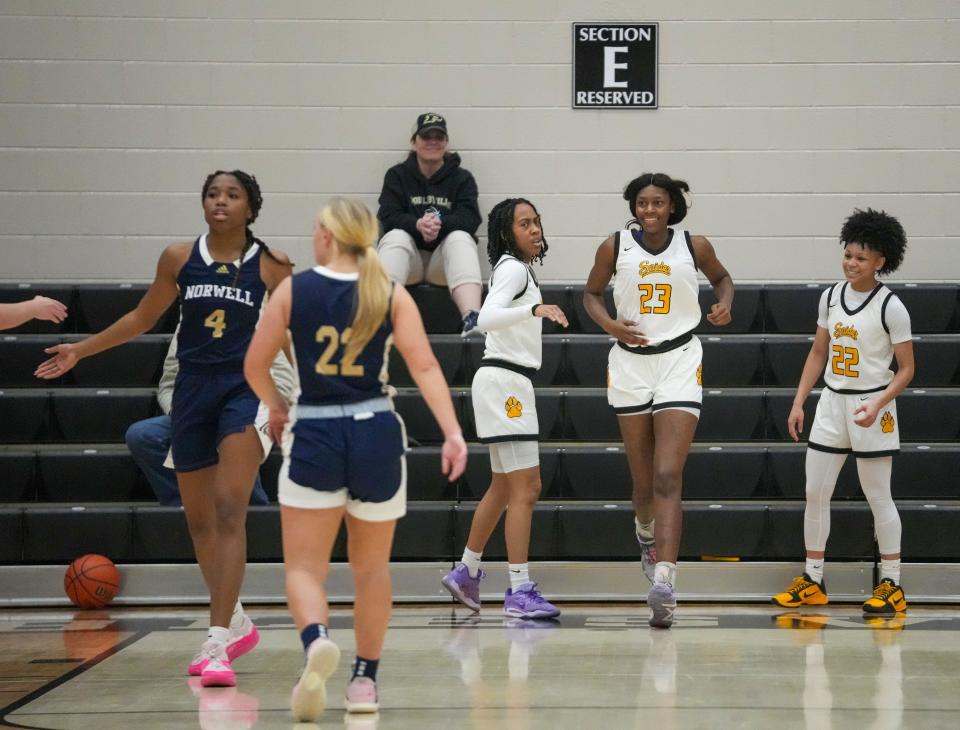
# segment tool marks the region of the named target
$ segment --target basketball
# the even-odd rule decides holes
[[[111,602],[120,589],[120,574],[117,568],[109,558],[98,554],[87,554],[74,560],[68,568],[64,577],[64,591],[73,604],[81,608],[101,608]]]

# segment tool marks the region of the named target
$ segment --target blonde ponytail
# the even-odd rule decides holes
[[[374,246],[379,230],[375,215],[362,203],[353,199],[335,198],[319,212],[319,221],[331,232],[340,252],[354,255],[359,266],[357,290],[357,305],[352,324],[352,332],[345,349],[344,360],[356,359],[386,319],[392,285],[384,269]]]

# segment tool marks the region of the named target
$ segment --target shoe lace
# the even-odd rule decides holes
[[[885,601],[895,592],[897,588],[893,583],[883,582],[874,589],[873,597]]]
[[[806,578],[802,576],[794,577],[794,582],[791,591],[801,591],[816,584]]]

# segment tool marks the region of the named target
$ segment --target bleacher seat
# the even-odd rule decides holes
[[[763,337],[756,335],[743,335],[724,337],[713,335],[701,335],[699,339],[703,348],[702,369],[702,383],[705,388],[743,387],[763,384]]]
[[[632,481],[625,452],[622,446],[600,446],[570,447],[565,449],[563,455],[563,469],[566,479],[563,495],[563,499],[590,501],[605,500],[614,501],[631,499]]]
[[[23,510],[15,507],[2,507],[0,511],[0,533],[5,537],[0,542],[0,563],[20,563],[23,558]]]
[[[770,441],[784,441],[792,443],[792,439],[789,434],[787,421],[796,393],[795,389],[784,388],[767,390],[765,394],[766,412],[766,439]],[[804,403],[804,423],[800,434],[801,442],[805,442],[808,436],[814,420],[817,403],[819,399],[820,390],[813,390]]]
[[[37,463],[35,451],[13,447],[0,447],[0,503],[23,502],[30,502],[36,499],[36,485]]]
[[[437,359],[446,381],[451,385],[468,385],[469,381],[465,382],[463,363],[465,342],[459,335],[433,335],[430,339],[432,349]],[[389,359],[389,383],[396,387],[411,387],[415,385],[404,360],[395,346],[390,352]]]
[[[563,560],[563,552],[558,543],[558,516],[561,508],[553,504],[539,504],[534,507],[532,519],[529,560]],[[455,529],[449,554],[452,559],[459,559],[468,536],[476,505],[471,503],[456,505],[453,511],[455,522]],[[506,560],[507,556],[504,535],[505,520],[500,519],[483,551],[485,560]],[[509,584],[505,576],[491,576],[497,585],[501,580],[505,589]]]
[[[767,450],[767,457],[769,468],[769,487],[771,497],[787,500],[804,500],[806,479],[805,472],[805,463],[807,448],[805,443],[792,444],[770,445]],[[864,500],[856,469],[856,458],[848,456],[841,469],[833,495],[833,500]]]
[[[601,328],[595,323],[586,311],[583,305],[583,287],[574,287],[570,294],[570,312],[566,312],[570,326],[571,333],[594,334],[605,334]],[[607,288],[604,293],[604,300],[608,312],[612,315],[615,311],[612,288]]]
[[[897,397],[897,409],[901,439],[918,442],[939,441],[954,441],[960,438],[960,390],[943,388],[917,389],[908,388]]]
[[[49,405],[50,395],[49,391],[37,389],[22,390],[0,390],[0,443],[31,443],[40,440],[46,431],[49,417]]]
[[[163,361],[169,347],[170,335],[144,335],[131,341],[79,361],[63,380],[71,379],[74,384],[81,387],[155,387],[159,380]],[[65,341],[77,341],[82,337],[70,336]]]
[[[960,327],[960,289],[954,284],[916,283],[890,283],[889,288],[894,291],[904,304],[910,314],[912,331],[916,333],[936,333],[957,332]]]
[[[960,385],[960,334],[951,334],[947,335],[918,335],[914,337],[913,344],[915,363],[915,372],[910,387],[939,387]]]
[[[818,303],[822,292],[829,284],[809,284],[805,285],[765,285],[764,296],[765,305],[764,332],[769,333],[804,334],[813,335],[816,329]]]
[[[427,332],[431,334],[458,334],[461,328],[461,317],[450,296],[449,290],[445,287],[425,285],[407,287],[417,305]]]
[[[621,437],[616,415],[607,402],[605,390],[583,388],[574,390],[566,391],[565,402],[566,418],[561,438],[574,441],[619,441]]]
[[[467,465],[468,472],[456,483],[451,483],[441,472],[440,447],[436,446],[411,448],[406,455],[407,479],[407,501],[429,501],[446,500],[453,501],[458,498],[458,484],[462,485],[470,478],[469,471],[476,463],[481,462],[486,452],[486,447],[470,444]]]
[[[32,507],[23,511],[23,562],[36,564],[51,563],[66,565],[76,558],[88,553],[97,553],[108,556],[115,562],[129,561],[133,556],[133,510],[128,506],[101,506],[93,508],[72,504],[57,506]]]
[[[703,402],[695,437],[697,442],[710,441],[746,441],[765,438],[765,413],[764,392],[754,389],[709,389],[705,388],[703,392]]]
[[[893,458],[893,471],[891,480],[894,498],[898,500],[907,499],[943,500],[960,498],[960,447],[957,443],[939,444],[925,444],[907,443],[901,445],[901,452]]]
[[[543,331],[544,335],[557,334],[569,334],[573,332],[573,324],[570,320],[572,312],[572,297],[575,290],[579,293],[581,289],[568,285],[541,285],[541,295],[544,304],[552,304],[560,307],[567,317],[569,326],[564,328],[548,319],[543,319]]]
[[[75,331],[87,333],[98,333],[135,308],[147,290],[148,284],[123,284],[82,284],[77,286],[77,300],[79,308],[79,328]],[[179,305],[176,301],[160,318],[157,324],[149,331],[153,333],[171,333],[175,330],[179,317]]]
[[[763,358],[765,366],[763,379],[763,383],[769,386],[778,386],[796,388],[799,382],[804,365],[813,343],[813,334],[808,335],[765,335],[763,339]],[[823,387],[822,372],[816,382],[815,387]]]
[[[680,557],[686,559],[708,557],[725,557],[754,558],[763,557],[766,534],[766,509],[753,503],[737,504],[715,502],[684,504],[683,531],[680,548]]]
[[[135,422],[159,414],[155,389],[71,389],[54,390],[50,395],[51,403],[52,423],[56,426],[63,441],[72,442],[123,442],[127,428]]]
[[[34,374],[37,367],[49,357],[43,350],[64,341],[60,335],[19,335],[0,332],[0,388],[23,387],[37,387],[45,385],[58,385],[61,379],[46,381],[38,379]]]
[[[588,387],[606,387],[608,356],[614,340],[603,333],[602,335],[576,335],[567,338],[566,360],[573,385]]]
[[[133,534],[136,538],[133,551],[138,561],[155,562],[194,561],[195,557],[193,546],[187,527],[186,520],[182,508],[151,505],[135,507],[132,511]],[[252,530],[248,529],[248,542],[252,535]]]
[[[831,529],[825,551],[831,560],[872,560],[875,556],[873,521],[869,506],[864,502],[836,502],[831,507]],[[804,503],[800,502],[768,503],[768,524],[764,552],[765,560],[802,560],[805,554],[803,527]]]
[[[152,501],[154,497],[125,446],[93,445],[84,447],[79,445],[68,447],[47,447],[38,452],[39,471],[41,480],[39,488],[39,500],[47,502],[70,502],[80,504],[92,502],[139,501]]]
[[[944,504],[933,502],[920,502],[906,503],[900,502],[898,506],[902,523],[902,551],[904,560],[920,562],[955,561],[960,553],[960,532],[956,529],[960,521],[960,506],[956,502]]]
[[[690,450],[683,474],[683,498],[691,500],[710,500],[727,501],[753,499],[766,496],[766,450],[759,446],[733,445],[712,445],[694,444]]]
[[[415,503],[408,505],[406,517],[398,521],[392,554],[393,560],[451,560],[454,553],[454,510],[449,503]]]

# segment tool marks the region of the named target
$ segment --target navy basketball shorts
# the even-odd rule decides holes
[[[241,371],[214,374],[210,372],[192,373],[181,370],[176,377],[171,410],[172,442],[171,450],[175,469],[179,472],[194,471],[218,463],[218,444],[226,436],[243,431],[246,427],[254,424],[258,412],[259,400],[250,388]]]
[[[406,513],[406,438],[404,426],[398,414],[390,410],[330,418],[299,418],[292,427],[292,438],[285,439],[283,464],[280,470],[278,496],[281,505],[306,509],[325,509],[345,506],[348,513],[358,519],[374,522],[397,519]]]

